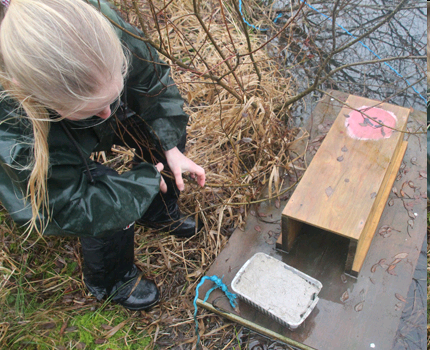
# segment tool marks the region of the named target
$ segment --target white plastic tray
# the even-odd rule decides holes
[[[316,305],[319,299],[317,296],[322,288],[321,282],[282,262],[264,253],[257,253],[247,261],[238,272],[231,283],[232,290],[243,300],[249,303],[281,324],[286,326],[293,330],[297,328],[308,316]]]

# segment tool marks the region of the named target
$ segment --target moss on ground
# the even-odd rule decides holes
[[[11,314],[3,320],[11,325],[14,336],[9,338],[7,342],[2,344],[9,349],[57,349],[62,350],[75,348],[80,349],[114,350],[127,349],[145,349],[151,342],[151,338],[145,335],[145,333],[137,329],[136,320],[130,319],[128,312],[117,306],[109,310],[102,310],[92,311],[87,308],[83,310],[64,310],[52,303],[43,302],[38,308],[36,298],[25,303],[25,307],[20,309],[20,313]],[[13,306],[8,301],[7,307]]]
[[[12,225],[9,232],[3,232],[4,245],[0,263],[0,349],[20,349],[50,350],[83,349],[111,350],[124,349],[141,349],[150,348],[151,338],[144,329],[145,322],[138,318],[131,318],[132,314],[118,305],[111,304],[103,305],[88,295],[81,281],[80,265],[76,259],[77,241],[66,240],[59,238],[50,238],[38,241],[36,235],[31,235],[24,244],[22,234]],[[8,227],[4,219],[4,213],[0,211],[0,227]]]

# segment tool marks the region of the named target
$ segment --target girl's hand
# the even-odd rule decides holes
[[[167,162],[175,178],[176,184],[179,190],[182,191],[184,190],[184,183],[182,177],[182,173],[186,172],[190,172],[192,178],[196,179],[198,184],[203,187],[205,183],[205,170],[201,167],[196,164],[180,152],[177,147],[176,147],[164,152],[166,157]]]
[[[160,189],[162,193],[166,193],[167,191],[167,186],[162,176],[161,175],[160,184]],[[164,168],[164,165],[161,163],[159,163],[155,165],[156,169],[161,173],[161,172]]]

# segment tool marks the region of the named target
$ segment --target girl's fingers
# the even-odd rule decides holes
[[[197,183],[202,187],[204,187],[205,181],[205,170],[199,166],[196,165],[195,173],[193,174],[195,179],[195,176],[197,176]]]
[[[174,175],[177,188],[181,191],[183,191],[185,186],[184,187],[183,177],[182,179],[182,174],[179,170],[179,172],[173,172],[173,176]]]
[[[197,175],[197,183],[202,187],[204,187],[205,181],[205,174],[203,171],[203,174],[199,175]]]
[[[162,193],[166,193],[167,191],[167,186],[163,178],[164,177],[161,177],[160,182],[160,189]]]
[[[162,193],[166,193],[167,191],[167,186],[162,176],[160,178],[160,189]],[[164,171],[164,165],[161,163],[157,163],[155,166],[158,171],[161,172],[163,169]]]
[[[164,171],[164,166],[161,162],[159,164],[158,162],[155,166],[156,168],[160,173],[163,169]]]

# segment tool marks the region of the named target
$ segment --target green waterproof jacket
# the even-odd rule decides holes
[[[96,169],[98,165],[89,159],[92,152],[111,148],[114,132],[109,122],[88,127],[88,121],[76,121],[64,120],[60,122],[52,122],[48,139],[50,168],[47,181],[51,218],[43,234],[49,235],[86,236],[102,236],[118,231],[141,217],[159,191],[160,175],[152,164],[142,163],[120,176],[107,172],[101,172],[100,176],[95,175],[93,183],[88,182],[85,158],[90,170]],[[170,76],[170,69],[159,58],[155,49],[117,28],[118,37],[131,52],[131,65],[124,92],[129,107],[149,125],[154,142],[160,143],[165,151],[177,146],[180,137],[184,134],[188,119],[182,108],[183,102],[178,90]],[[25,225],[32,217],[30,204],[24,201],[32,156],[33,130],[27,118],[18,112],[16,104],[4,99],[0,103],[0,201],[18,225]],[[125,22],[107,2],[95,0],[89,1],[110,18],[128,31],[140,36],[141,32]],[[75,141],[71,141],[60,123],[64,123]]]

